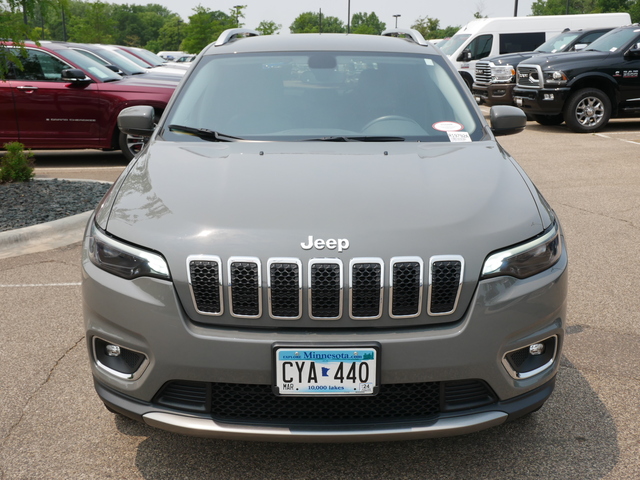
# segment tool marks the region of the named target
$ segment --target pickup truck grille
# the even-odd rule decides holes
[[[531,66],[517,66],[517,85],[522,87],[533,88],[541,88],[542,86],[540,83],[540,74],[539,70],[535,67]]]
[[[489,62],[482,62],[478,61],[476,65],[475,83],[481,85],[487,85],[491,83],[491,67]]]
[[[426,311],[429,316],[454,314],[460,294],[464,270],[464,261],[461,256],[433,256],[426,265],[420,257],[395,257],[390,260],[387,275],[384,261],[379,258],[353,258],[346,267],[338,258],[318,258],[310,260],[306,266],[306,278],[301,260],[294,258],[273,258],[268,260],[266,270],[268,314],[272,319],[295,320],[302,318],[305,298],[309,319],[321,321],[338,320],[347,314],[352,320],[373,320],[381,318],[385,312],[385,279],[388,303],[387,314],[392,318],[415,318],[423,313],[423,294],[425,279],[428,281]],[[226,304],[231,316],[241,318],[260,318],[262,314],[262,267],[260,259],[253,257],[230,257],[225,265],[218,256],[191,256],[187,261],[190,289],[196,310],[199,314],[218,316],[223,315]],[[345,284],[349,288],[346,312],[343,304]]]

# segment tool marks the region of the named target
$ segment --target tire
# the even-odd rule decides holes
[[[146,138],[139,136],[127,135],[121,132],[119,134],[119,145],[122,152],[127,161],[131,161],[139,152],[142,148],[146,142]]]
[[[571,130],[577,133],[588,133],[595,132],[606,126],[611,116],[612,110],[610,98],[603,91],[593,88],[586,88],[577,91],[570,96],[565,105],[564,110],[564,118],[567,125]]]
[[[534,115],[534,120],[541,125],[548,126],[556,126],[562,124],[564,121],[564,117],[561,113],[556,115]]]

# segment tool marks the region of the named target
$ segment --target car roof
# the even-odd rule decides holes
[[[342,34],[291,34],[289,35],[277,35],[255,36],[240,38],[231,38],[228,42],[218,45],[219,41],[211,44],[202,52],[205,56],[232,52],[239,53],[258,53],[308,51],[348,51],[398,53],[410,53],[429,54],[441,56],[441,52],[430,44],[420,45],[409,39],[396,37],[372,35]]]

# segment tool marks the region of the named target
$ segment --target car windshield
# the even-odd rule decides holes
[[[457,34],[448,39],[444,45],[438,45],[442,52],[447,55],[451,55],[456,52],[456,50],[472,35],[468,34]]]
[[[331,141],[469,141],[482,139],[482,126],[461,84],[447,66],[443,58],[418,55],[347,53],[296,52],[273,54],[214,55],[203,58],[179,95],[165,122],[164,134],[172,140],[193,140],[195,136],[213,141],[223,137],[232,139],[298,141],[302,140]]]
[[[58,54],[77,65],[81,68],[104,82],[120,80],[122,77],[95,60],[87,57],[81,53],[70,48],[61,48],[55,50]]]
[[[604,35],[590,44],[586,50],[590,51],[611,52],[615,52],[627,46],[631,42],[635,40],[640,34],[640,29],[626,28],[625,29],[613,30]]]
[[[143,69],[147,69],[152,68],[150,64],[130,53],[117,47],[109,47],[114,49],[114,51],[126,58]]]
[[[145,73],[147,70],[141,67],[123,55],[120,54],[120,52],[116,52],[105,48],[101,48],[97,50],[98,54],[103,57],[114,65],[119,67],[122,69],[127,71],[129,75]]]
[[[558,35],[552,38],[544,43],[534,50],[535,52],[546,53],[555,53],[563,50],[569,44],[575,40],[582,32],[566,32]]]
[[[136,48],[135,51],[137,55],[138,55],[148,62],[155,66],[165,65],[166,61],[160,57],[151,52],[144,49],[140,49]]]

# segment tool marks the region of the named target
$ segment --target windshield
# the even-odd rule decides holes
[[[286,141],[309,140],[346,141],[381,141],[469,141],[483,138],[482,126],[468,97],[443,58],[418,55],[305,52],[271,54],[215,55],[203,58],[179,95],[165,122],[164,137],[179,141],[194,141],[194,136],[216,139],[223,136],[251,140],[277,140]]]
[[[148,63],[132,54],[124,50],[120,49],[116,47],[109,47],[114,48],[115,52],[116,52],[135,64],[144,69],[148,69],[152,67]]]
[[[452,37],[442,46],[438,45],[441,50],[447,55],[451,55],[455,53],[460,46],[472,35],[469,34],[457,34]]]
[[[74,63],[81,68],[99,79],[106,82],[107,81],[120,80],[122,77],[95,60],[84,55],[70,48],[62,48],[56,49],[56,53]]]
[[[640,29],[624,28],[626,29],[613,30],[604,35],[590,44],[586,50],[590,51],[611,52],[615,52],[625,47],[637,38],[640,34]]]
[[[542,53],[554,53],[564,51],[565,48],[579,36],[580,36],[581,32],[565,32],[567,33],[562,33],[552,38],[544,43],[534,50],[534,51]]]
[[[99,55],[100,55],[109,61],[114,65],[119,67],[129,75],[145,73],[147,70],[142,68],[135,63],[118,52],[112,51],[108,49],[98,49]]]
[[[151,52],[144,49],[136,48],[134,52],[148,62],[155,66],[165,65],[166,61],[160,57]]]

